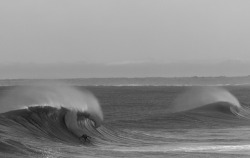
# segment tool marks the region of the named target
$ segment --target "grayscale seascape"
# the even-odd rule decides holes
[[[139,158],[250,158],[250,21],[250,0],[0,0],[0,158],[117,158],[122,157]]]

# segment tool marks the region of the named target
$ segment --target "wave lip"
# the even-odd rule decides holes
[[[238,108],[239,107],[235,108],[235,105],[228,102],[217,102],[209,104],[199,107],[189,110],[187,111],[192,112],[207,112],[205,113],[214,112],[218,112],[228,114],[233,114],[233,109],[240,109]]]

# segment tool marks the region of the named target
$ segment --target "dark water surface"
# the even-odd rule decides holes
[[[139,157],[143,158],[154,157],[236,157],[250,157],[250,121],[248,117],[248,105],[250,105],[250,87],[236,86],[224,87],[238,99],[242,107],[235,109],[231,101],[225,102],[225,99],[221,102],[216,100],[210,104],[178,112],[171,112],[174,100],[189,87],[159,87],[155,86],[139,87],[109,87],[101,86],[99,87],[76,87],[81,90],[87,89],[93,93],[99,101],[104,115],[104,121],[102,125],[96,129],[90,121],[83,122],[82,126],[91,138],[89,142],[82,142],[65,124],[65,115],[69,109],[65,108],[58,109],[52,106],[37,106],[26,109],[19,109],[13,110],[0,114],[0,157],[6,157],[10,158],[21,157],[37,157],[41,158],[72,157],[80,158],[83,157]],[[0,99],[3,99],[5,95],[12,87],[0,87]],[[13,100],[17,99],[13,96]]]

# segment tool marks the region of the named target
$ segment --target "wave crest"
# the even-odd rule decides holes
[[[210,107],[208,106],[213,105],[216,103],[223,103],[223,105],[228,107],[228,108],[232,106],[236,109],[242,108],[239,102],[236,97],[234,97],[231,93],[226,90],[222,88],[216,87],[196,87],[194,88],[188,89],[187,91],[177,97],[173,103],[170,109],[171,112],[179,112],[198,108],[204,106]]]

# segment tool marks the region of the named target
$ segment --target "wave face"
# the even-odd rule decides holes
[[[176,157],[184,156],[179,153],[212,153],[250,151],[250,146],[247,146],[245,138],[248,136],[250,112],[247,103],[241,104],[237,98],[225,89],[216,87],[195,87],[184,91],[178,87],[133,87],[104,87],[92,88],[92,92],[97,95],[102,102],[104,109],[106,121],[104,121],[103,113],[98,101],[94,95],[87,90],[60,84],[52,85],[40,85],[25,87],[14,87],[1,90],[2,94],[0,104],[2,106],[0,118],[0,156],[11,157],[109,157],[125,156],[128,157],[167,156],[176,155]],[[84,141],[81,137],[84,134],[90,137],[88,141]],[[195,156],[190,154],[190,158]]]

